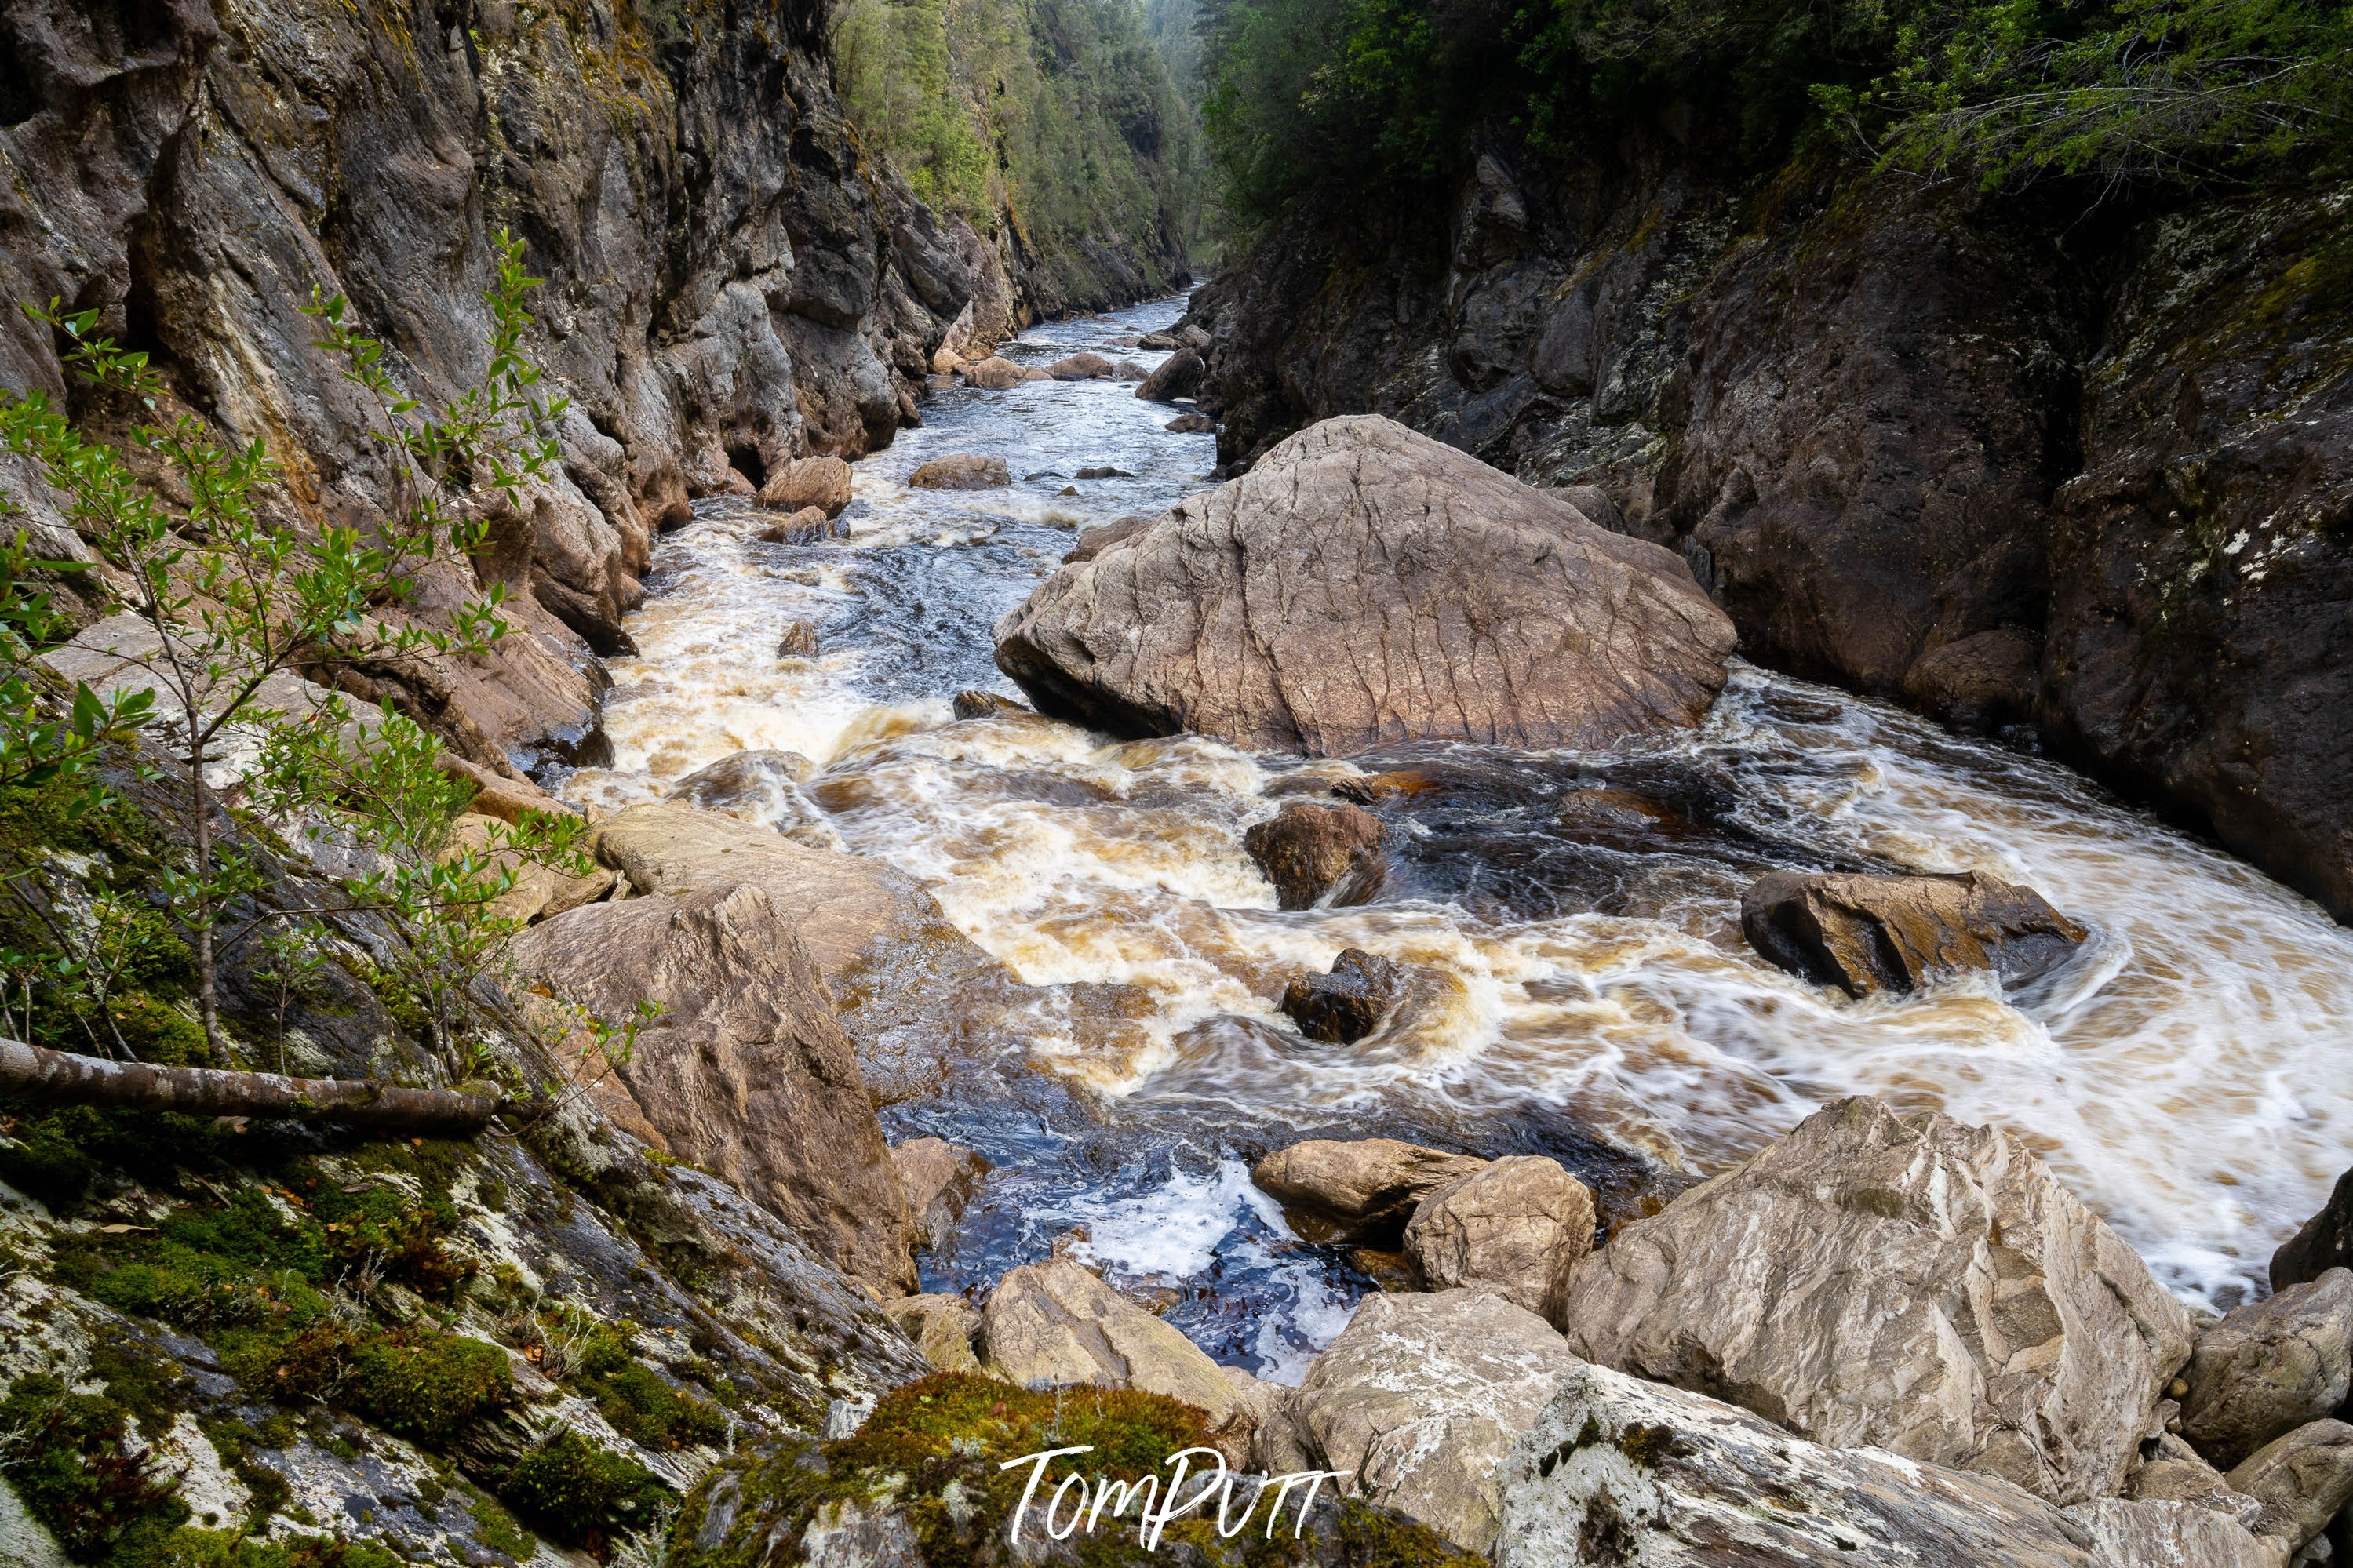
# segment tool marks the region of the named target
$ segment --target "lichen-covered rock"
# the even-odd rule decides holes
[[[2353,1272],[2340,1268],[2235,1310],[2201,1333],[2182,1378],[2180,1434],[2217,1467],[2227,1469],[2274,1438],[2340,1409],[2353,1380]]]
[[[622,1127],[715,1173],[778,1215],[833,1265],[892,1295],[914,1289],[914,1225],[849,1042],[841,1031],[813,959],[761,884],[751,882],[686,896],[591,906],[546,921],[517,937],[512,952],[519,972],[604,1019],[624,1019],[649,1002],[662,1011],[637,1033],[631,1050],[609,1056],[585,1036],[563,1058]]]
[[[2140,1258],[2010,1135],[1933,1114],[1901,1119],[1884,1103],[1860,1096],[1830,1105],[1743,1164],[1679,1196],[1658,1215],[1630,1223],[1570,1275],[1560,1321],[1572,1348],[1602,1365],[1728,1398],[1812,1440],[1837,1447],[1876,1446],[1916,1459],[1996,1475],[2061,1505],[2117,1493],[2143,1441],[2161,1429],[2157,1404],[2190,1352],[2193,1330],[2185,1309],[2155,1281]]]
[[[1572,1563],[1616,1563],[1668,1568],[1737,1563],[1794,1568],[1867,1563],[1882,1568],[2282,1568],[2280,1554],[2225,1515],[2179,1503],[2101,1500],[2071,1511],[1991,1478],[1924,1464],[1872,1447],[1833,1448],[1799,1440],[1742,1408],[1585,1363],[1561,1376],[1553,1400],[1516,1441],[1501,1470],[1501,1529],[1492,1557],[1497,1568],[1546,1568]]]
[[[1364,903],[1377,895],[1386,877],[1386,862],[1380,851],[1385,832],[1379,820],[1356,805],[1288,802],[1274,818],[1252,825],[1244,834],[1245,848],[1277,889],[1279,909],[1306,910],[1329,902],[1335,906]]]
[[[1294,1452],[1356,1477],[1359,1495],[1413,1517],[1462,1545],[1483,1552],[1496,1538],[1501,1518],[1501,1462],[1579,1361],[1542,1319],[1486,1290],[1457,1289],[1429,1295],[1370,1294],[1360,1302],[1346,1329],[1314,1362],[1261,1438],[1261,1455]]]
[[[2066,962],[2089,933],[2031,890],[1976,871],[1959,877],[1893,876],[1776,871],[1758,879],[1741,896],[1741,926],[1753,949],[1777,965],[1821,984],[1836,984],[1856,998],[1883,991],[1909,992],[1945,973],[1991,970],[2013,985],[2030,983]]]
[[[1252,1167],[1252,1182],[1283,1205],[1293,1225],[1311,1241],[1376,1242],[1398,1237],[1418,1204],[1431,1191],[1485,1167],[1485,1161],[1388,1139],[1310,1140],[1271,1153]]]
[[[1066,564],[997,626],[997,662],[1047,713],[1128,736],[1198,732],[1257,749],[1341,755],[1388,742],[1460,740],[1528,748],[1600,745],[1692,726],[1724,684],[1731,626],[1664,551],[1597,529],[1564,503],[1382,417],[1331,419],[1283,443],[1242,479],[1198,495],[1093,559]]]
[[[1486,1287],[1535,1313],[1558,1316],[1560,1292],[1571,1267],[1591,1252],[1597,1216],[1591,1193],[1555,1160],[1540,1156],[1508,1156],[1434,1189],[1422,1198],[1405,1231],[1404,1248],[1429,1288]]]
[[[972,1345],[981,1328],[981,1311],[961,1295],[923,1294],[905,1297],[885,1304],[885,1312],[915,1344],[934,1368],[942,1373],[979,1373],[982,1369]]]
[[[1294,974],[1287,984],[1280,1005],[1308,1038],[1333,1044],[1350,1044],[1376,1031],[1404,995],[1404,972],[1393,960],[1351,947],[1337,954],[1329,973]]]

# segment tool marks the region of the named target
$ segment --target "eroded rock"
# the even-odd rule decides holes
[[[1515,1442],[1501,1471],[1500,1529],[1492,1555],[1497,1568],[1553,1568],[1563,1563],[1752,1564],[1788,1568],[2281,1568],[2278,1554],[2226,1515],[2180,1503],[2104,1500],[2067,1510],[1996,1479],[1916,1462],[1873,1447],[1834,1448],[1797,1439],[1750,1412],[1694,1394],[1579,1363],[1559,1378],[1555,1396]]]
[[[2290,1430],[2335,1413],[2344,1405],[2353,1373],[2353,1272],[2341,1268],[2234,1310],[2201,1334],[2183,1375],[2180,1434],[2213,1464],[2225,1469],[2236,1465],[2258,1448]]]
[[[1405,1248],[1430,1289],[1484,1286],[1533,1312],[1557,1316],[1562,1286],[1571,1267],[1592,1250],[1597,1215],[1590,1192],[1555,1160],[1539,1156],[1507,1156],[1435,1188],[1423,1197],[1404,1231]]]
[[[2274,1290],[2317,1279],[2332,1268],[2353,1267],[2353,1170],[2340,1175],[2323,1208],[2301,1226],[2295,1235],[2275,1251],[2268,1269]]]
[[[1063,567],[997,626],[998,664],[1049,714],[1132,737],[1195,731],[1255,749],[1338,755],[1391,741],[1461,740],[1527,748],[1594,745],[1690,727],[1724,684],[1732,628],[1665,551],[1594,527],[1564,503],[1380,416],[1329,419],[1275,447],[1242,479],[1195,496],[1115,547]]]
[[[959,368],[967,384],[984,389],[997,390],[1008,389],[1026,379],[1021,366],[999,356],[993,355],[984,360],[962,364]]]
[[[1303,973],[1290,978],[1281,1005],[1307,1037],[1331,1044],[1349,1044],[1374,1032],[1404,994],[1404,973],[1392,960],[1352,947],[1340,952],[1327,974]]]
[[[2353,1499],[2353,1426],[2333,1418],[2311,1422],[2268,1443],[2226,1473],[2230,1488],[2260,1502],[2263,1510],[2253,1527],[2257,1533],[2284,1541],[2292,1552],[2316,1539]]]
[[[795,620],[787,624],[779,637],[776,651],[777,658],[811,658],[817,657],[819,651],[818,640],[815,626],[805,620]]]
[[[1176,353],[1142,380],[1134,393],[1138,398],[1150,401],[1167,402],[1191,397],[1199,390],[1205,372],[1204,362],[1197,352],[1186,348]]]
[[[662,1014],[640,1030],[626,1059],[611,1060],[591,1044],[560,1053],[617,1122],[647,1141],[718,1174],[779,1215],[833,1264],[892,1294],[913,1289],[913,1221],[849,1040],[839,1028],[817,966],[783,912],[760,886],[743,886],[674,898],[593,905],[549,919],[517,936],[511,951],[519,970],[607,1019],[628,1018],[643,1001],[659,1005]]]
[[[1101,355],[1091,352],[1081,353],[1055,361],[1044,367],[1046,374],[1058,381],[1072,381],[1094,379],[1114,379],[1117,373],[1113,363]]]
[[[763,542],[798,546],[818,543],[834,535],[837,527],[819,507],[808,506],[798,510],[781,521],[763,528],[757,536]]]
[[[1771,963],[1819,984],[1836,984],[1856,998],[1883,991],[1910,992],[1941,973],[1991,969],[2011,984],[2029,983],[2066,962],[2089,933],[2031,890],[1975,871],[1957,877],[1771,872],[1742,894],[1742,929],[1753,948]]]
[[[934,1369],[944,1373],[980,1373],[981,1366],[971,1343],[981,1329],[981,1311],[963,1296],[949,1294],[918,1294],[885,1303],[884,1311],[915,1344]]]
[[[1486,1167],[1486,1161],[1389,1139],[1311,1140],[1279,1150],[1257,1163],[1251,1173],[1254,1184],[1282,1203],[1295,1226],[1309,1241],[1394,1241],[1407,1225],[1416,1205],[1430,1192]]]
[[[936,1138],[917,1138],[894,1145],[891,1152],[915,1222],[919,1244],[934,1246],[952,1227],[991,1166],[982,1155]]]
[[[1993,1474],[2063,1505],[2117,1493],[2143,1440],[2158,1433],[2161,1394],[2189,1354],[2193,1325],[2137,1256],[2010,1135],[1933,1114],[1902,1119],[1882,1102],[1859,1096],[1827,1107],[1742,1165],[1678,1197],[1656,1216],[1632,1221],[1569,1276],[1561,1321],[1569,1343],[1587,1358],[1625,1372],[1725,1396],[1810,1439],[1837,1447],[1880,1446],[1912,1458]]]
[[[1006,465],[1001,457],[951,453],[921,465],[910,476],[906,483],[912,488],[958,490],[966,490],[1006,487],[1011,483]]]
[[[794,459],[772,469],[759,488],[756,500],[761,506],[797,513],[811,508],[820,510],[827,520],[838,514],[851,501],[853,490],[853,473],[849,464],[839,457],[819,456]]]
[[[1343,1333],[1312,1363],[1300,1385],[1260,1435],[1260,1457],[1276,1468],[1303,1455],[1310,1463],[1355,1474],[1361,1495],[1421,1521],[1465,1547],[1483,1552],[1495,1541],[1502,1515],[1501,1462],[1580,1362],[1541,1318],[1486,1290],[1459,1289],[1427,1295],[1371,1294],[1362,1300]],[[1578,1558],[1546,1559],[1546,1568]]]
[[[1365,903],[1378,894],[1386,876],[1386,862],[1381,850],[1384,830],[1379,820],[1357,806],[1293,802],[1285,805],[1275,818],[1252,825],[1244,834],[1244,847],[1278,891],[1278,908],[1291,910]]]

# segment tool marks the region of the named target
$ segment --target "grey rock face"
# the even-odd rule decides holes
[[[1361,1495],[1419,1520],[1464,1546],[1483,1552],[1497,1536],[1502,1500],[1498,1471],[1512,1445],[1548,1404],[1556,1386],[1581,1364],[1541,1318],[1485,1290],[1456,1289],[1431,1295],[1372,1295],[1365,1298],[1338,1340],[1317,1357],[1261,1438],[1263,1447],[1306,1455],[1316,1465],[1354,1473]]]
[[[1502,1470],[1501,1529],[1493,1552],[1497,1568],[1547,1568],[1573,1563],[1639,1563],[1651,1568],[1697,1568],[1718,1563],[1793,1568],[1867,1563],[1884,1568],[2280,1568],[2276,1552],[2223,1515],[2178,1503],[2099,1502],[2069,1511],[1993,1478],[1915,1462],[1875,1448],[1837,1449],[1801,1441],[1742,1408],[1585,1363],[1562,1376],[1551,1403],[1515,1442]]]
[[[1590,1253],[1597,1223],[1591,1193],[1556,1161],[1539,1156],[1509,1156],[1434,1189],[1419,1204],[1404,1233],[1404,1247],[1430,1289],[1482,1286],[1534,1312],[1557,1317],[1561,1289],[1572,1266]]]
[[[2353,1272],[2341,1268],[2234,1310],[2201,1334],[2181,1380],[2189,1386],[2181,1400],[2181,1435],[2217,1467],[2229,1468],[2270,1441],[2303,1425],[2334,1414],[2344,1405],[2353,1373]]]
[[[2191,1322],[2135,1253],[2008,1134],[1933,1115],[1903,1119],[1880,1101],[1855,1097],[1822,1110],[1741,1166],[1677,1197],[1661,1215],[1631,1223],[1569,1276],[1561,1323],[1571,1346],[1590,1361],[1729,1399],[1813,1440],[1838,1447],[1873,1445],[1915,1459],[1993,1474],[2062,1505],[2118,1493],[2144,1440],[2160,1430],[2157,1403],[2191,1350]]]
[[[636,900],[575,910],[530,928],[512,949],[521,971],[606,1018],[626,1018],[641,1001],[659,1004],[663,1014],[641,1031],[627,1061],[609,1062],[593,1049],[565,1053],[616,1121],[649,1142],[714,1172],[784,1219],[837,1266],[893,1294],[914,1289],[913,1222],[852,1051],[808,952],[762,888],[750,884],[681,899]]]
[[[1732,629],[1665,552],[1595,528],[1565,504],[1386,419],[1366,416],[1330,420],[1284,442],[1244,478],[1198,496],[1093,559],[1066,565],[997,626],[998,664],[1049,713],[1131,736],[1195,731],[1261,749],[1340,755],[1387,742],[1457,739],[1525,747],[1593,746],[1691,726],[1722,687]]]
[[[263,497],[288,527],[371,526],[389,505],[391,477],[368,405],[298,312],[314,288],[346,296],[360,329],[387,342],[384,363],[404,391],[441,403],[484,369],[491,233],[501,225],[530,240],[524,265],[543,279],[528,346],[571,409],[552,430],[561,460],[516,510],[493,515],[494,548],[470,563],[443,563],[427,584],[427,613],[502,583],[514,631],[488,659],[361,673],[412,711],[438,713],[459,751],[487,766],[574,759],[595,745],[600,677],[589,654],[617,652],[656,529],[684,519],[691,494],[731,491],[814,450],[852,456],[889,441],[931,346],[970,293],[969,272],[886,167],[860,165],[837,109],[821,44],[784,12],[772,25],[730,26],[703,0],[677,12],[678,47],[657,46],[638,11],[594,0],[573,27],[517,25],[512,6],[491,6],[466,28],[396,0],[218,8],[170,0],[145,7],[131,40],[74,9],[6,8],[27,98],[0,134],[16,182],[0,205],[0,295],[96,307],[101,331],[152,348],[180,406],[203,410],[233,443],[265,438],[289,478]],[[13,311],[0,328],[0,384],[63,393],[51,334]]]
[[[1397,1236],[1409,1221],[1414,1208],[1430,1192],[1483,1168],[1488,1162],[1388,1139],[1351,1141],[1311,1140],[1276,1151],[1251,1170],[1253,1183],[1277,1199],[1308,1239],[1365,1241]]]
[[[1941,973],[1993,969],[2012,984],[2031,982],[2066,961],[2089,934],[2032,891],[1975,871],[1960,877],[1909,877],[1772,872],[1752,884],[1742,896],[1742,930],[1754,949],[1778,966],[1859,997],[1882,991],[1909,992]]]

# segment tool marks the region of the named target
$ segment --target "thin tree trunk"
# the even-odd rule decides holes
[[[216,1059],[227,1059],[219,1026],[216,953],[213,925],[212,873],[212,839],[207,795],[202,775],[202,742],[193,739],[196,716],[192,707],[188,717],[191,728],[190,787],[193,800],[197,919],[195,929],[200,1018],[206,1043]]]
[[[301,1079],[277,1074],[121,1063],[0,1038],[0,1091],[47,1103],[178,1112],[187,1114],[333,1121],[421,1132],[460,1134],[478,1131],[508,1105],[503,1096],[486,1087],[479,1090],[417,1089],[377,1081]]]

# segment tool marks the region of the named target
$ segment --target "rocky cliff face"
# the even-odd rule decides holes
[[[2353,646],[2345,585],[2353,501],[2353,314],[2339,191],[2202,204],[2101,230],[2074,210],[1876,180],[1813,163],[1737,184],[1692,151],[1566,170],[1493,149],[1479,158],[1441,221],[1367,232],[1303,210],[1195,299],[1193,319],[1216,334],[1204,404],[1221,417],[1220,458],[1237,468],[1299,423],[1366,408],[1388,414],[1539,483],[1598,487],[1579,502],[1612,526],[1680,549],[1760,662],[1905,702],[1954,723],[2029,735],[2205,829],[2268,870],[2353,919]]]
[[[570,405],[556,434],[564,465],[476,570],[510,584],[516,631],[491,660],[357,683],[436,718],[476,761],[522,768],[596,752],[600,654],[617,650],[656,530],[684,518],[691,497],[758,482],[769,467],[815,451],[853,456],[882,445],[908,420],[929,356],[974,289],[955,244],[886,167],[865,161],[835,101],[812,6],[700,0],[642,8],[590,0],[518,5],[509,0],[120,1],[61,7],[0,5],[0,143],[14,176],[0,202],[0,287],[11,299],[99,309],[102,330],[156,356],[180,400],[240,441],[262,438],[286,469],[278,504],[291,523],[371,522],[385,504],[375,411],[322,353],[300,310],[316,290],[344,295],[406,389],[444,399],[483,369],[491,234],[503,226],[526,242],[540,326],[530,343]],[[0,383],[66,394],[49,331],[11,312],[0,331]]]

